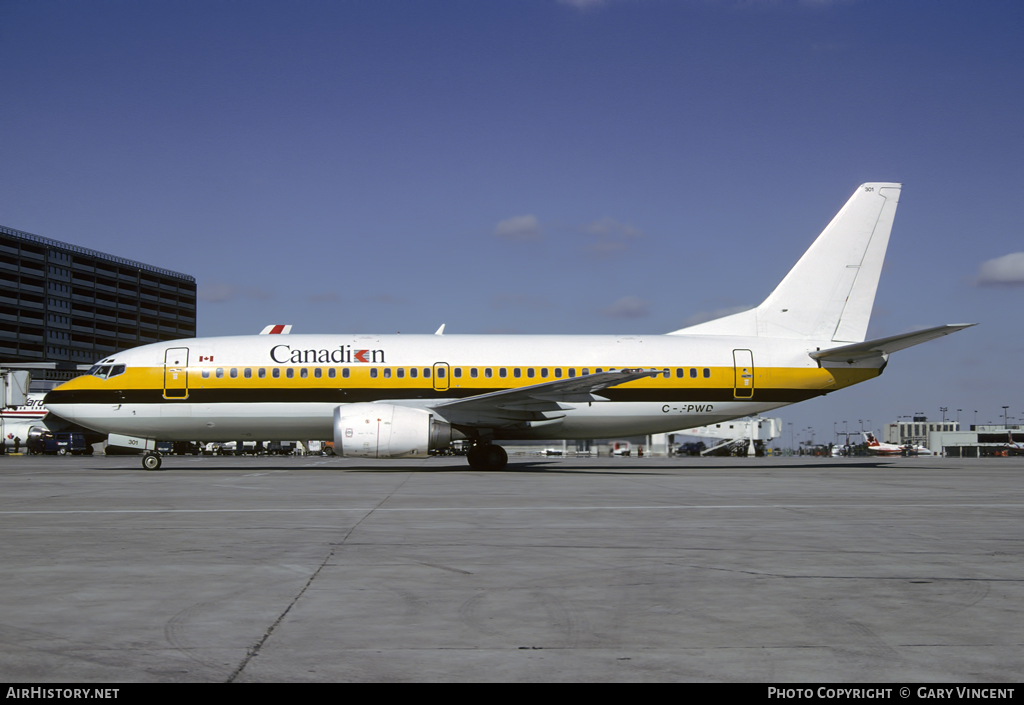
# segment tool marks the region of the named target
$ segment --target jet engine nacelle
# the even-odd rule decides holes
[[[449,423],[436,419],[432,413],[422,409],[375,403],[357,403],[337,407],[334,412],[334,453],[345,457],[390,458],[428,457],[429,450],[447,447],[451,441],[451,428]]]

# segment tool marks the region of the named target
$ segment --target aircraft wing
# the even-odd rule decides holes
[[[850,364],[871,358],[881,358],[891,353],[953,333],[976,324],[949,324],[910,333],[808,353],[810,357],[820,362],[845,363]]]
[[[554,422],[564,416],[564,412],[573,408],[570,404],[608,400],[596,393],[600,390],[628,382],[657,375],[660,371],[636,369],[612,370],[512,389],[494,392],[442,403],[431,407],[452,424],[470,426],[504,426],[522,423],[536,425]]]

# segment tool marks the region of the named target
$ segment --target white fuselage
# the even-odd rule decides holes
[[[116,354],[97,367],[108,371],[71,380],[47,397],[47,406],[57,415],[101,432],[167,440],[284,440],[331,437],[334,408],[356,402],[378,402],[431,409],[443,402],[610,369],[641,368],[663,371],[656,377],[601,390],[602,400],[565,404],[549,423],[507,424],[494,430],[494,438],[597,438],[665,432],[759,413],[846,386],[808,357],[816,342],[722,336],[617,336],[261,335],[180,340],[148,345]]]

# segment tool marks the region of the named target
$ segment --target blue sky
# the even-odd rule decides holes
[[[883,423],[919,411],[938,419],[942,405],[968,423],[1001,419],[1003,405],[1024,423],[1022,297],[1024,293],[1024,4],[1017,2],[762,0],[589,0],[301,2],[76,2],[0,0],[0,224],[195,275],[200,291],[199,335],[255,333],[269,323],[292,323],[296,332],[432,332],[443,322],[448,333],[661,333],[761,302],[862,181],[900,181],[904,187],[869,334],[878,337],[950,322],[978,322],[977,328],[894,355],[882,379],[779,412],[786,422],[829,439],[835,421]]]

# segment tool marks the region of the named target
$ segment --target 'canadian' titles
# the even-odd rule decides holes
[[[290,345],[275,345],[270,350],[270,357],[276,363],[281,364],[290,363],[294,364],[331,363],[340,364],[373,363],[386,364],[384,350],[354,349],[349,345],[342,345],[334,349],[293,349]]]

